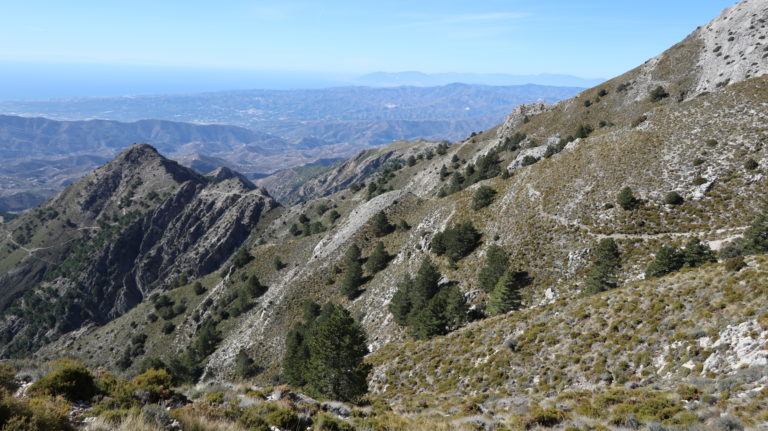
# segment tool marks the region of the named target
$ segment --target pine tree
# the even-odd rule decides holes
[[[451,181],[448,187],[447,192],[448,194],[452,194],[457,192],[463,189],[463,185],[465,181],[465,177],[459,172],[454,172],[451,176]]]
[[[236,374],[242,378],[248,378],[255,374],[258,368],[253,360],[248,355],[245,349],[241,349],[238,353],[235,359],[235,370]]]
[[[347,298],[352,299],[358,294],[359,288],[363,283],[363,271],[361,265],[358,260],[354,260],[347,263],[347,265],[341,287],[341,291]]]
[[[266,291],[266,287],[261,284],[258,278],[254,273],[249,278],[246,284],[246,287],[249,294],[254,297],[257,297],[261,295]]]
[[[218,344],[221,340],[221,335],[212,321],[208,320],[202,326],[195,341],[192,346],[193,350],[203,357],[206,357],[215,351]]]
[[[313,394],[343,401],[354,401],[367,392],[367,376],[371,367],[363,361],[368,352],[367,339],[364,330],[360,326],[343,307],[335,306],[330,314],[318,318],[313,329],[311,337],[308,341],[309,362],[306,371],[308,389]]]
[[[488,310],[490,314],[495,315],[503,314],[519,308],[521,304],[521,297],[520,290],[528,283],[528,275],[526,272],[506,271],[499,281],[494,289],[491,293],[488,305]]]
[[[683,266],[683,261],[681,253],[677,247],[665,245],[662,245],[657,252],[653,262],[647,267],[645,274],[645,279],[660,277],[678,270]]]
[[[286,348],[282,364],[283,372],[283,379],[290,385],[297,387],[303,386],[306,382],[305,374],[309,357],[309,351],[306,342],[306,326],[300,323],[295,325],[286,335]]]
[[[360,248],[356,245],[352,244],[347,251],[345,255],[344,260],[345,264],[347,264],[354,261],[359,261],[361,257],[361,252]]]
[[[241,247],[234,256],[233,261],[233,265],[237,268],[243,267],[247,264],[252,260],[253,260],[253,256],[248,252],[247,248]]]
[[[441,181],[448,177],[450,175],[446,165],[442,165],[442,166],[439,172],[439,176]]]
[[[445,334],[445,320],[442,301],[438,301],[433,298],[420,308],[414,308],[409,316],[408,323],[411,335],[415,338],[424,340],[436,336]]]
[[[439,287],[438,283],[441,277],[441,275],[436,267],[429,258],[425,258],[422,262],[410,290],[410,295],[412,306],[412,310],[416,310],[422,307],[439,291]]]
[[[617,275],[621,265],[620,253],[617,245],[612,238],[605,238],[599,242],[594,254],[593,263],[588,273],[584,293],[588,295],[593,295],[617,287],[618,283]]]
[[[485,264],[479,274],[479,285],[485,292],[490,293],[495,287],[501,277],[507,269],[509,265],[508,257],[502,248],[493,244],[487,251]]]
[[[403,326],[407,325],[408,320],[408,316],[411,310],[411,291],[413,288],[413,279],[409,276],[407,274],[403,281],[399,284],[398,289],[390,301],[388,308],[397,324]]]
[[[383,242],[379,241],[377,245],[372,252],[368,259],[366,263],[366,269],[369,274],[374,274],[380,271],[386,267],[389,261],[390,257],[387,252],[384,246]]]
[[[762,213],[758,216],[750,227],[746,230],[742,241],[741,248],[744,253],[749,255],[754,254],[761,254],[768,253],[768,206],[766,206]]]
[[[480,186],[476,191],[473,197],[472,209],[476,211],[488,206],[492,203],[497,193],[493,188],[486,186]]]
[[[316,302],[312,300],[306,300],[303,305],[302,310],[303,308],[303,317],[306,322],[310,322],[314,320],[320,314],[321,310],[320,305]]]
[[[460,289],[455,284],[442,289],[436,296],[440,297],[441,304],[443,309],[444,327],[446,333],[454,330],[462,326],[466,323],[468,309],[466,304],[466,300]]]
[[[379,211],[373,218],[373,234],[377,237],[382,237],[392,232],[393,228],[388,219],[386,215],[383,211]]]
[[[469,254],[479,245],[482,234],[478,232],[471,222],[464,222],[448,228],[438,234],[434,235],[431,246],[431,250],[438,255],[444,255],[453,262],[456,262]]]
[[[715,254],[708,245],[701,242],[699,238],[692,238],[686,245],[684,249],[680,253],[683,267],[687,267],[694,268],[702,265],[706,263],[716,262],[717,260]]]

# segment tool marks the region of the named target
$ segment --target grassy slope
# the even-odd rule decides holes
[[[372,354],[370,360],[375,366],[372,379],[374,393],[406,412],[423,412],[431,409],[446,412],[462,408],[468,402],[482,404],[492,410],[515,412],[508,406],[510,397],[524,396],[527,401],[545,401],[569,391],[589,391],[582,398],[590,399],[608,390],[633,382],[648,389],[675,391],[690,384],[711,398],[709,403],[689,405],[693,410],[704,409],[721,401],[716,407],[748,419],[757,419],[759,410],[768,406],[760,377],[766,372],[765,358],[768,354],[768,257],[760,256],[750,260],[749,266],[737,273],[726,271],[723,264],[712,264],[698,269],[684,271],[661,279],[634,283],[594,297],[559,301],[549,305],[522,310],[471,324],[462,330],[425,342],[406,341],[389,345]],[[750,348],[737,354],[726,345],[716,343],[725,336],[728,343],[738,339]],[[591,415],[595,419],[611,417],[607,410]],[[575,410],[577,403],[566,403],[566,410]]]

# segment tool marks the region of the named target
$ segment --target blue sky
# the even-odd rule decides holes
[[[736,3],[732,0],[654,0],[634,1],[512,0],[436,1],[430,0],[348,1],[344,0],[306,1],[164,0],[100,1],[24,1],[6,1],[0,8],[0,62],[84,63],[234,69],[304,71],[330,73],[364,73],[378,71],[466,72],[524,74],[555,73],[591,77],[610,77],[621,73],[658,54],[716,16],[724,8]]]

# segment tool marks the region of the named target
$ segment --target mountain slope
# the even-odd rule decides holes
[[[155,290],[169,286],[180,278],[197,277],[218,268],[246,238],[252,225],[264,214],[278,205],[271,197],[238,174],[223,168],[204,177],[161,156],[149,145],[136,145],[123,152],[114,160],[85,177],[31,213],[3,226],[5,236],[0,265],[10,269],[0,276],[6,345],[6,352],[23,352],[31,345],[39,344],[41,331],[49,336],[77,328],[87,321],[104,323],[130,309]],[[34,316],[53,312],[57,317],[46,325],[38,322]]]
[[[672,49],[632,71],[555,105],[537,104],[517,108],[502,125],[450,146],[433,142],[397,142],[342,163],[308,183],[306,201],[273,210],[253,224],[245,250],[213,272],[168,286],[166,303],[185,304],[185,311],[158,319],[162,301],[145,301],[101,327],[71,332],[35,351],[39,359],[71,354],[96,367],[106,367],[130,375],[139,371],[143,359],[158,358],[169,362],[192,351],[201,336],[213,330],[220,336],[204,356],[202,381],[236,381],[239,358],[252,358],[261,370],[251,381],[266,386],[279,381],[288,330],[304,319],[306,300],[343,304],[367,332],[374,372],[370,375],[371,407],[359,415],[393,414],[440,422],[446,429],[470,427],[529,429],[539,426],[617,427],[715,425],[730,413],[755,428],[765,424],[766,392],[766,256],[746,257],[746,268],[734,261],[710,262],[659,278],[645,277],[645,269],[662,254],[660,246],[681,246],[696,238],[716,251],[735,245],[764,209],[768,155],[768,59],[737,58],[726,85],[708,82],[709,68],[724,70],[721,65],[701,60],[711,48],[701,28]],[[398,325],[388,307],[405,276],[416,276],[425,257],[435,262],[440,287],[462,293],[451,304],[466,301],[468,324],[448,334],[414,341],[411,329]],[[508,270],[526,274],[517,310],[490,318],[489,295],[480,287],[479,272],[494,244],[509,256]],[[718,20],[733,23],[717,40],[741,37],[762,45],[766,4],[749,0],[725,11]],[[585,286],[600,240],[614,239],[620,259],[615,288],[593,296]],[[365,269],[358,292],[344,292],[348,250],[358,246],[363,261],[371,257],[379,242],[391,257],[383,268]],[[442,235],[446,228],[470,222],[481,235],[479,242]],[[494,190],[490,199],[478,206],[475,194],[482,186]],[[125,340],[143,334],[147,339],[139,351]],[[462,248],[452,259],[439,252],[440,246]],[[736,246],[719,255],[722,260],[739,252]],[[618,199],[629,186],[634,199]],[[395,226],[381,226],[381,212]],[[711,261],[705,245],[699,249]]]

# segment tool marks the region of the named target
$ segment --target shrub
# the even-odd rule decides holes
[[[0,364],[0,394],[2,390],[12,392],[19,388],[19,384],[16,378],[16,369],[10,365],[4,364]]]
[[[525,429],[530,429],[537,426],[548,427],[553,427],[559,424],[569,417],[565,411],[555,408],[549,408],[545,409],[537,408],[525,418],[523,425],[524,425]]]
[[[53,371],[35,382],[29,389],[30,393],[37,394],[42,394],[54,396],[62,396],[70,401],[84,401],[88,400],[99,392],[94,377],[86,367],[80,363],[70,360],[59,360],[53,364]]]
[[[684,201],[683,197],[678,193],[674,191],[670,192],[669,192],[665,195],[664,202],[665,204],[670,205],[681,205]]]
[[[707,183],[708,182],[707,179],[704,178],[700,176],[695,178],[694,177],[693,183],[694,185],[699,186]]]
[[[163,325],[162,329],[162,333],[167,335],[168,334],[172,333],[175,329],[175,325],[171,322],[167,322]]]
[[[313,418],[313,431],[355,431],[355,428],[350,424],[341,420],[338,420],[329,415],[325,413],[320,413]]]
[[[138,389],[149,391],[152,393],[152,397],[163,398],[167,398],[170,394],[169,388],[171,388],[173,381],[172,376],[164,369],[150,369],[133,378],[130,383],[131,387]]]
[[[578,127],[576,133],[575,131],[574,137],[578,139],[582,139],[588,137],[594,130],[592,126],[587,124],[583,124]]]
[[[636,208],[639,204],[639,200],[633,195],[633,190],[629,187],[624,187],[617,196],[617,203],[625,210],[632,210]]]
[[[238,418],[237,422],[245,427],[250,431],[269,431],[270,429],[269,423],[263,418],[259,407],[251,407],[244,410],[242,414]]]
[[[718,141],[714,139],[710,139],[706,141],[706,145],[710,147],[715,147],[718,145]]]
[[[657,102],[665,98],[669,97],[669,95],[666,91],[662,86],[658,86],[650,92],[650,98],[651,102]]]
[[[233,261],[233,265],[237,268],[243,267],[251,261],[253,257],[248,251],[245,247],[241,247],[234,256]]]
[[[722,431],[744,431],[744,426],[739,420],[734,417],[730,416],[722,416],[716,421],[715,425],[715,429]]]
[[[535,157],[530,155],[525,155],[527,156],[524,156],[521,162],[522,167],[523,166],[529,166],[535,164],[539,159]]]
[[[749,170],[753,170],[757,169],[759,165],[757,161],[756,162],[753,158],[749,158],[744,164],[745,169]]]
[[[648,117],[646,115],[642,115],[633,120],[630,127],[635,128],[646,121],[647,121]]]
[[[197,281],[198,282],[195,282],[193,286],[193,290],[196,295],[200,295],[204,293],[206,291],[201,282]]]
[[[53,431],[74,431],[75,427],[69,422],[70,404],[60,398],[38,397],[27,399],[18,399],[11,396],[1,396],[0,401],[0,428],[5,431],[34,431],[38,430]]]
[[[269,424],[284,429],[300,429],[301,425],[298,415],[293,410],[286,408],[278,408],[267,414],[266,419]]]
[[[273,264],[274,268],[278,271],[279,271],[285,268],[286,266],[282,261],[280,257],[278,256],[277,255],[274,259]]]
[[[746,266],[743,256],[737,256],[729,258],[725,262],[725,269],[730,272],[736,272],[740,270]]]
[[[473,197],[472,209],[476,211],[481,209],[491,204],[493,201],[497,193],[494,189],[488,186],[480,186],[476,191]]]

